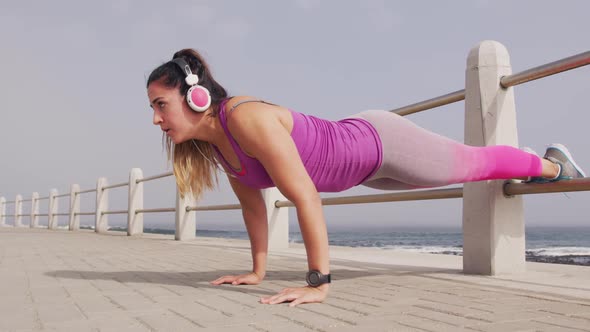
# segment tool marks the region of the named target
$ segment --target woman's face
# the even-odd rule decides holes
[[[147,89],[150,106],[154,110],[153,119],[153,124],[159,126],[176,145],[193,138],[190,136],[191,122],[188,118],[191,115],[195,116],[196,114],[192,112],[177,88],[171,88],[164,86],[160,80],[151,83]]]

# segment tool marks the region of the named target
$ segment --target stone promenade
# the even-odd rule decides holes
[[[408,253],[369,248],[331,247],[333,282],[328,300],[322,304],[307,304],[292,308],[287,305],[262,305],[257,300],[285,288],[304,285],[304,274],[307,269],[303,247],[296,243],[288,249],[271,251],[267,277],[262,284],[254,286],[211,286],[208,282],[222,275],[246,271],[251,267],[248,241],[202,238],[185,242],[174,241],[171,236],[153,235],[130,237],[117,233],[99,235],[89,231],[75,232],[6,227],[0,229],[0,331],[188,331],[199,330],[222,331],[559,331],[590,331],[590,267],[529,263],[527,274],[509,277],[466,276],[461,273],[461,257]]]

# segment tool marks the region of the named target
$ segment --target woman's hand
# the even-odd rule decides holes
[[[291,307],[304,303],[309,303],[322,302],[326,299],[328,292],[329,288],[329,284],[324,284],[319,287],[310,287],[286,288],[276,295],[260,299],[260,302],[264,304],[276,304],[291,301],[289,305]]]
[[[247,285],[257,285],[263,280],[264,276],[259,275],[252,271],[251,273],[239,275],[235,275],[223,276],[215,280],[210,282],[211,284],[215,285],[226,284],[228,283],[234,285],[246,284]]]

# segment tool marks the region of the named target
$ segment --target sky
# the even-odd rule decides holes
[[[131,168],[140,167],[146,177],[170,171],[159,128],[153,125],[145,85],[149,72],[183,48],[194,48],[204,55],[216,79],[233,95],[252,95],[303,113],[334,120],[368,109],[393,109],[465,88],[465,61],[470,50],[483,40],[496,40],[508,48],[514,73],[590,50],[589,2],[584,0],[554,1],[539,0],[387,1],[372,0],[346,1],[292,0],[276,1],[224,1],[220,0],[184,1],[37,1],[0,1],[0,97],[2,101],[0,132],[0,195],[11,201],[19,194],[28,199],[34,191],[46,197],[52,188],[66,194],[74,182],[84,190],[95,188],[98,177],[106,177],[111,184],[126,182]],[[567,145],[580,165],[590,172],[590,153],[586,137],[590,112],[590,66],[580,68],[515,87],[519,144],[543,153],[546,145],[557,142]],[[425,226],[461,227],[461,199],[371,204],[324,207],[328,230]],[[534,195],[524,197],[526,226],[590,226],[589,192]],[[419,125],[456,140],[463,141],[464,107],[463,101],[407,117]],[[174,207],[175,183],[171,177],[145,183],[145,208]],[[197,229],[244,229],[240,211],[197,213]],[[234,203],[238,201],[221,173],[219,190],[206,193],[201,205]],[[145,227],[174,227],[174,214],[162,214],[145,216]],[[111,210],[126,209],[127,193],[124,187],[109,191]],[[385,193],[371,188],[357,187],[338,194],[321,194],[326,197]],[[82,195],[82,211],[92,211],[96,200],[92,193]],[[125,226],[126,216],[110,215],[111,226]],[[67,212],[69,201],[60,199],[59,213]],[[81,225],[93,225],[93,218],[82,216]],[[296,231],[295,212],[291,208],[290,222]],[[41,201],[41,213],[47,210],[47,201]],[[23,204],[24,214],[30,211],[30,203]],[[6,213],[14,213],[14,206],[8,205]],[[60,226],[68,222],[61,216]],[[39,223],[48,224],[42,216]]]

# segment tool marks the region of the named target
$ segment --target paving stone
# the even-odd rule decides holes
[[[585,305],[573,303],[553,302],[546,305],[538,310],[549,313],[565,315],[579,315],[590,314],[590,304],[585,304]]]
[[[524,320],[529,320],[535,318],[549,317],[550,313],[539,311],[525,311],[520,309],[511,311],[491,312],[485,312],[478,309],[474,309],[452,305],[446,305],[442,306],[431,303],[424,302],[413,306],[415,307],[427,310],[431,310],[436,312],[440,312],[455,316],[462,317],[469,319],[473,319],[485,322],[500,322]]]
[[[520,277],[512,283],[505,276],[501,279],[458,274],[455,267],[449,267],[448,272],[442,272],[439,262],[434,269],[395,265],[396,252],[379,250],[362,250],[374,256],[387,255],[392,263],[376,265],[362,261],[333,260],[332,270],[341,278],[333,283],[327,300],[322,304],[307,304],[292,308],[287,304],[267,305],[259,303],[260,297],[272,295],[286,287],[298,287],[304,284],[302,275],[306,268],[305,253],[299,244],[292,249],[276,250],[269,256],[267,278],[261,285],[245,286],[212,286],[208,282],[222,275],[245,272],[250,266],[248,241],[204,238],[181,242],[155,235],[132,238],[120,235],[99,235],[92,232],[50,232],[46,230],[0,229],[0,250],[3,254],[0,264],[0,331],[159,331],[182,330],[249,331],[484,331],[590,331],[590,268],[569,267],[565,277],[561,267],[544,264],[541,272],[530,275],[535,290],[529,289],[525,278]],[[569,288],[564,286],[561,294],[559,283],[550,284],[540,292],[538,282],[543,278],[568,278],[569,284],[575,284],[579,294],[573,297]],[[427,255],[417,255],[415,259],[432,259]],[[353,251],[336,247],[330,251],[337,254],[339,250]],[[501,281],[502,287],[493,286]]]
[[[62,303],[60,304],[52,304],[36,306],[37,311],[40,319],[43,324],[55,322],[63,322],[73,320],[73,321],[85,319],[87,318],[84,315],[75,304],[71,303]]]
[[[28,296],[26,294],[22,294],[14,296],[6,296],[1,293],[0,302],[0,316],[3,315],[17,314],[25,308],[32,308],[33,304],[32,299]]]
[[[218,331],[222,332],[224,331],[231,332],[235,331],[268,332],[276,331],[287,332],[314,331],[306,328],[302,326],[291,322],[261,321],[256,321],[258,322],[237,326],[233,325],[225,326],[216,326],[212,329],[217,332]]]
[[[590,320],[582,318],[571,317],[559,315],[554,315],[540,318],[536,318],[532,321],[539,322],[556,327],[576,329],[590,331]]]
[[[579,314],[581,313],[577,313],[573,314],[568,315],[575,318],[580,318],[585,319],[589,321],[590,321],[590,313],[585,313]]]
[[[167,310],[165,311],[160,311],[151,313],[147,315],[140,315],[135,317],[138,321],[151,330],[162,331],[191,331],[193,330],[204,329],[204,326],[200,325],[195,321],[179,315],[173,312]]]
[[[523,321],[518,321],[499,323],[484,324],[470,327],[477,331],[488,332],[504,332],[508,331],[513,332],[520,332],[553,331],[568,332],[581,331],[578,329],[572,329],[550,325],[535,321],[521,320]]]
[[[69,293],[61,286],[55,287],[43,287],[39,288],[39,287],[31,289],[31,294],[33,301],[37,304],[44,303],[48,304],[57,303],[62,303],[67,301],[70,297]]]
[[[450,323],[436,319],[431,319],[427,317],[423,317],[407,314],[393,314],[395,315],[383,316],[377,320],[359,321],[359,326],[363,326],[368,323],[371,324],[374,322],[380,322],[382,326],[387,329],[391,327],[394,332],[393,327],[399,325],[411,331],[417,330],[420,331],[441,332],[462,331],[471,331],[473,330],[466,329],[459,325]]]
[[[64,331],[97,332],[100,330],[97,328],[92,326],[91,322],[87,320],[81,320],[79,321],[55,322],[44,323],[43,331]]]
[[[0,315],[0,331],[9,331],[21,329],[36,329],[42,326],[35,312],[31,310],[26,312],[16,314],[4,315]]]
[[[380,318],[381,319],[372,320],[368,322],[363,322],[358,326],[346,327],[340,326],[332,328],[330,327],[323,330],[329,332],[355,332],[360,330],[361,328],[363,332],[367,331],[384,332],[382,331],[393,332],[421,332],[428,331],[421,328],[416,328],[404,325],[399,324],[393,321]],[[362,328],[358,327],[362,325]]]
[[[155,298],[160,297],[173,296],[177,296],[176,294],[167,289],[166,288],[155,285],[140,286],[131,284],[128,286],[130,287],[135,291],[144,295],[145,296],[150,298],[155,301]]]
[[[89,318],[92,318],[93,314],[98,313],[111,312],[124,311],[125,309],[117,303],[110,300],[106,297],[101,295],[99,296],[87,296],[77,297],[73,298],[73,301],[83,313],[83,314]]]
[[[403,316],[409,316],[436,321],[437,322],[459,327],[466,326],[488,323],[489,321],[477,318],[459,315],[452,311],[445,308],[440,308],[434,309],[426,307],[418,307],[414,306],[412,310]]]
[[[3,296],[12,297],[16,297],[21,296],[28,293],[30,289],[26,283],[22,282],[18,283],[7,281],[5,281],[3,277],[0,277],[2,281],[0,284],[0,293]]]
[[[93,318],[89,320],[89,324],[91,327],[99,329],[102,332],[106,330],[117,331],[149,331],[149,328],[144,325],[139,321],[133,317],[130,317],[126,314],[122,312],[118,312],[116,313],[109,313],[95,314]]]
[[[108,300],[116,306],[124,309],[125,310],[133,310],[152,309],[157,306],[155,301],[140,294],[136,292],[129,292],[119,293],[105,292],[104,295]]]
[[[296,324],[308,329],[315,329],[324,330],[328,328],[347,327],[357,326],[356,322],[352,322],[352,321],[335,317],[327,317],[321,314],[312,311],[295,308],[289,308],[289,311],[284,313],[276,313],[273,315],[287,320],[292,323]]]

